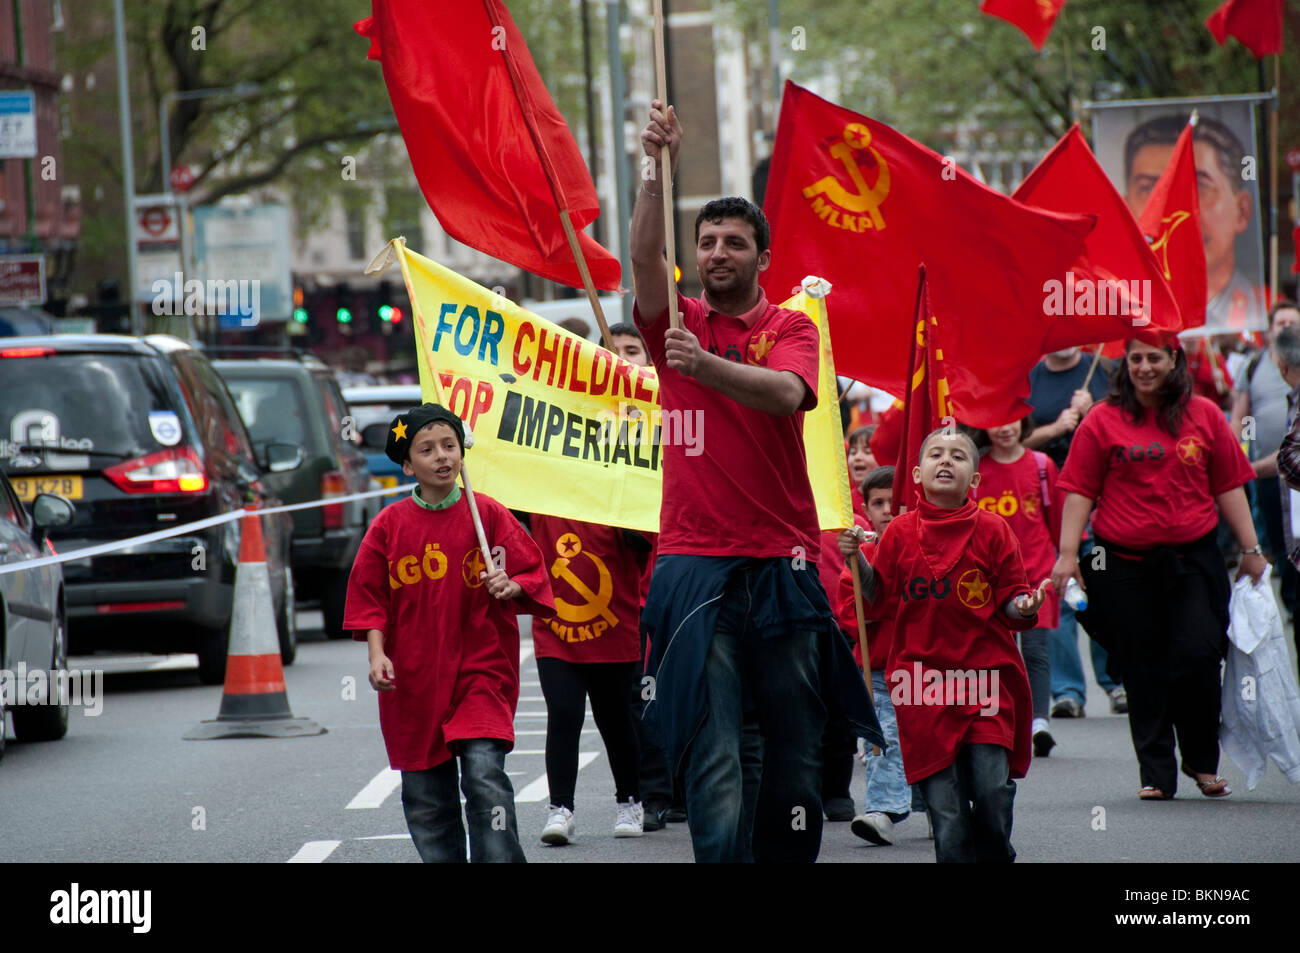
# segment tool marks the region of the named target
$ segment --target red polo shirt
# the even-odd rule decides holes
[[[659,376],[663,414],[691,415],[695,423],[696,447],[679,440],[663,447],[663,488],[658,553],[716,556],[791,557],[798,546],[809,563],[816,563],[819,555],[818,522],[806,465],[803,438],[803,413],[816,405],[819,334],[808,315],[769,304],[762,294],[753,310],[736,317],[715,312],[705,299],[687,299],[678,292],[678,307],[684,328],[694,333],[705,350],[729,360],[797,374],[807,387],[805,401],[792,416],[775,416],[740,404],[692,378],[667,368],[664,339],[669,326],[666,310],[648,327],[638,309],[633,312]]]

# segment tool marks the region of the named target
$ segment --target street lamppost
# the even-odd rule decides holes
[[[181,267],[184,275],[189,275],[193,269],[192,255],[193,251],[187,228],[187,205],[183,192],[174,196],[171,182],[172,164],[168,111],[171,103],[186,100],[194,100],[217,96],[248,97],[261,91],[260,85],[252,83],[242,83],[229,87],[219,87],[180,91],[167,91],[163,93],[159,107],[159,119],[162,181],[164,192],[178,214],[181,251]],[[190,339],[198,339],[191,314],[187,320]]]

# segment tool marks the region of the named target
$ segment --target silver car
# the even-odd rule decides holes
[[[66,735],[69,716],[68,697],[59,689],[66,683],[68,670],[64,589],[60,564],[0,574],[0,757],[5,748],[6,711],[12,714],[14,737],[21,742],[56,740]],[[68,500],[33,485],[30,515],[5,473],[0,470],[0,566],[21,563],[54,552],[45,536],[50,528],[71,522],[74,507]]]

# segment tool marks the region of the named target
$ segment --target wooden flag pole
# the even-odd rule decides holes
[[[673,215],[672,191],[673,175],[670,148],[665,147],[660,149],[660,156],[663,179],[661,183],[665,232],[670,327],[676,329],[681,327],[681,321],[677,306],[675,235],[675,223]],[[657,81],[657,97],[667,111],[668,103],[666,75],[665,24],[662,0],[653,1]]]
[[[864,679],[868,695],[874,703],[867,638],[864,617],[864,602],[858,562],[856,551],[849,561],[853,585],[859,643],[863,661],[863,667]],[[878,756],[880,752],[879,747],[873,744],[872,748],[873,754]]]
[[[587,262],[580,249],[576,232],[573,226],[567,209],[561,209],[560,214],[562,226],[581,276],[588,299],[601,332],[603,344],[607,350],[615,351],[614,342],[590,274]]]
[[[485,562],[485,567],[491,568],[494,564],[465,464],[462,458],[461,477],[480,549]],[[413,319],[421,329],[421,338],[427,342],[419,300],[412,287],[408,266],[405,255],[405,239],[400,237],[393,240],[392,244],[401,246],[397,251],[397,256],[412,308]],[[450,410],[442,390],[437,370],[430,358],[426,355],[436,397],[438,403]]]
[[[1103,346],[1099,343],[1097,346],[1097,350],[1094,355],[1090,368],[1080,389],[1086,391],[1094,374],[1098,367],[1102,354]]]

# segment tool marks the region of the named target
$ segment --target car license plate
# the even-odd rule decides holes
[[[377,481],[381,487],[386,489],[395,487],[398,482],[398,478],[394,475],[386,475],[377,477]]]
[[[39,493],[53,493],[58,494],[70,500],[80,500],[83,495],[83,485],[81,476],[69,476],[65,477],[45,477],[11,478],[11,482],[19,499],[26,503],[32,502]]]

